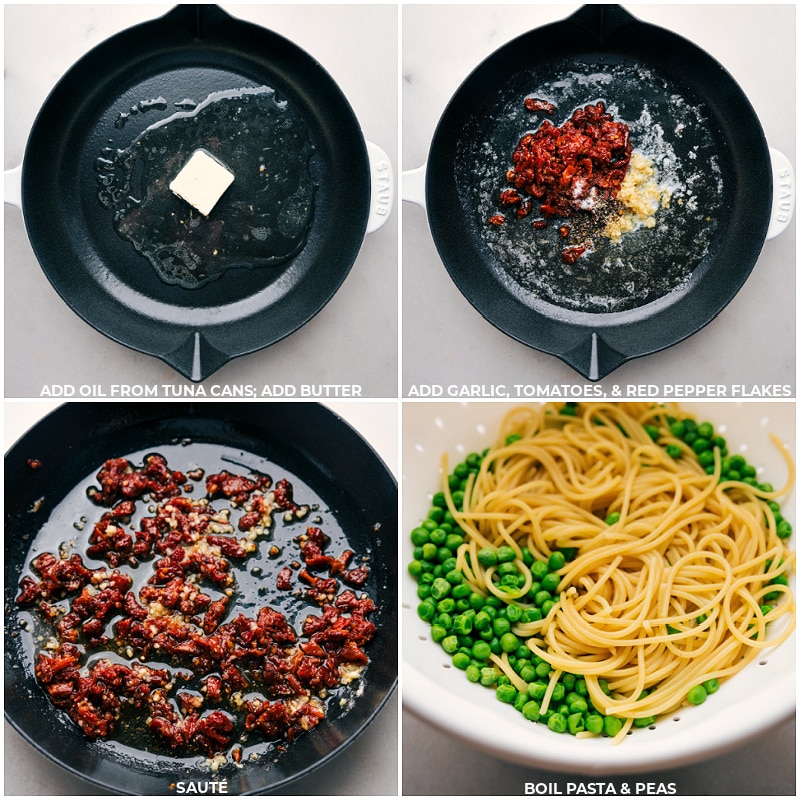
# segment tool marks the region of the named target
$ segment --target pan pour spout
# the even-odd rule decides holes
[[[163,20],[169,23],[174,23],[186,29],[195,40],[203,39],[214,27],[234,19],[216,4],[180,4],[164,15]]]
[[[587,31],[600,42],[610,38],[620,29],[628,25],[638,22],[636,18],[619,5],[589,4],[582,7],[566,20],[567,22],[577,25]]]

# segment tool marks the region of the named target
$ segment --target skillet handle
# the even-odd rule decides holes
[[[789,160],[782,152],[770,147],[770,151],[773,179],[773,195],[770,222],[766,236],[767,240],[777,237],[787,228],[793,216],[795,204],[795,179],[793,166]]]
[[[427,164],[423,164],[422,166],[402,173],[402,200],[414,203],[426,210],[426,178]]]
[[[21,185],[22,165],[4,171],[4,203],[15,206],[21,211],[22,209]]]
[[[391,162],[384,150],[371,142],[366,142],[370,166],[371,188],[371,195],[369,215],[366,232],[368,234],[373,233],[383,226],[391,214],[394,200],[394,174]]]

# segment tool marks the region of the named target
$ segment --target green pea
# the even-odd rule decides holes
[[[422,554],[423,560],[428,561],[432,561],[436,558],[437,552],[437,546],[431,542],[428,542],[422,545]]]
[[[418,616],[424,621],[428,622],[432,620],[436,613],[436,609],[433,603],[427,600],[425,600],[419,604],[417,608]]]
[[[697,430],[698,435],[708,440],[712,439],[714,433],[713,426],[708,422],[704,422],[698,425]]]
[[[718,690],[720,685],[718,680],[714,678],[704,681],[703,686],[707,694],[713,694]]]
[[[431,587],[431,595],[433,599],[439,601],[446,597],[450,594],[451,585],[445,578],[436,578]]]
[[[472,647],[472,654],[474,658],[481,661],[485,661],[489,659],[492,651],[489,643],[483,640],[477,640]]]
[[[480,683],[485,686],[489,687],[495,685],[498,679],[500,673],[495,667],[483,667],[481,671]]]
[[[588,711],[588,704],[584,699],[580,698],[569,703],[569,709],[571,713],[577,713],[582,714]]]
[[[542,580],[542,589],[551,593],[555,592],[560,582],[560,576],[553,572],[549,572]]]
[[[433,505],[428,513],[428,518],[439,524],[441,523],[444,517],[444,508],[434,505]]]
[[[613,738],[621,731],[623,722],[619,719],[611,716],[606,716],[603,720],[603,732],[608,736]]]
[[[526,720],[534,722],[538,721],[540,717],[540,708],[539,703],[534,700],[529,700],[522,708],[522,713]]]
[[[477,592],[471,592],[469,596],[470,607],[478,611],[484,606],[485,601],[484,596]]]
[[[408,565],[408,570],[410,574],[414,577],[419,577],[423,572],[423,566],[421,560],[413,559]]]
[[[534,599],[534,603],[541,608],[545,602],[552,600],[552,595],[546,590],[543,589],[536,593]]]
[[[479,563],[486,568],[494,566],[497,564],[497,554],[492,548],[481,548],[477,555]]]
[[[451,551],[443,545],[437,549],[436,559],[442,564],[444,572],[449,571],[449,561],[452,557],[452,551]],[[445,566],[445,563],[448,563],[448,566]]]
[[[471,661],[470,656],[462,652],[456,652],[452,657],[452,662],[455,667],[461,670],[466,670],[470,665]]]
[[[463,574],[460,570],[452,569],[447,572],[445,576],[446,581],[450,584],[453,585],[461,583],[463,580]]]
[[[519,434],[513,433],[515,434],[510,434],[506,437],[505,442],[506,446],[510,445],[522,439],[522,436]]]
[[[472,468],[476,468],[480,466],[482,459],[481,455],[475,452],[470,452],[472,453],[468,454],[465,460],[468,465]]]
[[[467,680],[473,683],[479,682],[480,678],[480,669],[477,665],[471,664],[466,668],[466,674]]]
[[[461,635],[466,635],[470,634],[473,628],[473,622],[471,618],[463,614],[456,616],[453,623],[453,629],[456,634]]]
[[[639,728],[644,728],[654,724],[656,720],[656,716],[647,716],[649,717],[638,718],[634,719],[633,726]]]
[[[411,540],[415,547],[420,547],[429,542],[430,538],[429,531],[423,527],[418,527],[413,529],[410,535],[411,536]]]
[[[547,722],[549,729],[557,733],[564,733],[567,729],[567,720],[563,714],[555,713],[549,718]]]
[[[509,632],[512,624],[504,617],[499,617],[493,621],[492,627],[496,636],[500,637]]]
[[[435,544],[437,548],[442,546],[446,543],[447,535],[447,531],[440,527],[438,527],[431,531],[430,532],[429,537],[431,543]]]
[[[475,630],[482,631],[491,630],[492,624],[492,617],[484,610],[480,610],[475,617],[473,622]]]
[[[513,703],[517,695],[517,689],[511,684],[497,685],[496,694],[497,699],[505,703]]]
[[[458,650],[459,644],[458,637],[455,635],[449,635],[442,640],[441,644],[443,649],[449,654],[453,654]]]
[[[698,461],[702,466],[706,467],[713,466],[715,458],[714,454],[712,450],[706,450],[699,453],[697,457]]]
[[[540,609],[536,608],[524,609],[520,622],[525,623],[540,621],[543,617]]]
[[[517,555],[516,551],[511,546],[503,545],[497,549],[497,558],[498,562],[503,563],[514,561],[516,559]]]
[[[510,632],[507,632],[501,636],[500,641],[502,650],[507,653],[515,652],[519,645],[519,640],[516,635]]]
[[[533,699],[539,701],[544,698],[548,688],[548,684],[542,681],[528,682],[527,693]],[[535,673],[535,667],[534,669],[534,675]]]
[[[535,580],[540,581],[544,576],[548,574],[549,570],[548,562],[542,561],[535,561],[530,568],[533,576]]]
[[[462,479],[467,476],[469,472],[469,468],[466,462],[461,462],[455,466],[452,473]]]
[[[569,732],[574,735],[585,730],[585,723],[582,713],[571,713],[567,718],[567,723]]]
[[[431,637],[434,642],[439,643],[448,635],[448,630],[442,626],[438,624],[434,624],[431,628]]]
[[[699,436],[692,442],[691,446],[694,452],[698,454],[707,450],[711,449],[711,442],[707,439]]]
[[[698,685],[689,690],[687,694],[687,701],[693,705],[699,705],[705,702],[707,695],[707,691],[703,685]]]
[[[544,602],[541,607],[542,612],[545,617],[549,614],[552,609],[556,605],[556,601],[551,599]]]
[[[585,730],[593,734],[601,734],[603,731],[603,716],[596,714],[591,714],[585,717]]]
[[[451,595],[459,601],[459,606],[463,605],[464,609],[472,609],[469,598],[471,594],[471,587],[466,583],[460,583],[453,586],[451,590]]]
[[[657,426],[650,424],[645,424],[643,427],[649,436],[653,441],[657,441],[660,435],[660,432]]]
[[[556,572],[565,566],[566,559],[563,553],[559,551],[550,554],[548,561],[548,567],[551,572]]]
[[[670,425],[670,431],[675,438],[682,439],[686,432],[686,427],[683,421],[678,420],[674,422]]]
[[[456,601],[451,597],[445,597],[438,602],[436,608],[441,613],[451,613],[455,610],[456,606]]]
[[[665,450],[667,454],[673,459],[677,459],[681,457],[684,451],[677,445],[671,444],[666,446]]]
[[[605,522],[608,526],[615,524],[620,520],[621,516],[620,512],[612,512],[606,517]]]
[[[779,538],[784,539],[790,537],[792,533],[792,524],[787,520],[783,519],[776,525],[776,532]]]
[[[536,666],[536,673],[538,677],[549,677],[550,672],[551,670],[550,665],[545,662],[542,662]]]

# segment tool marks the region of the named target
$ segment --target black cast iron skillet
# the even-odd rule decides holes
[[[397,494],[395,479],[368,444],[336,415],[318,404],[95,404],[64,404],[29,431],[5,456],[5,714],[13,726],[40,751],[68,770],[117,794],[169,795],[178,781],[226,779],[228,794],[257,794],[274,790],[328,762],[364,731],[393,691],[397,677]],[[306,497],[319,504],[324,529],[343,550],[345,541],[356,554],[369,555],[371,575],[365,588],[379,607],[373,617],[379,631],[368,647],[371,661],[363,682],[364,691],[345,709],[331,701],[327,719],[281,753],[273,749],[254,762],[244,757],[241,768],[228,764],[215,775],[197,766],[199,758],[181,759],[155,751],[151,739],[135,752],[119,744],[87,741],[67,716],[53,707],[33,676],[32,612],[16,608],[19,581],[37,553],[57,548],[60,542],[75,540],[78,553],[91,528],[77,529],[80,518],[97,519],[98,510],[84,494],[102,462],[111,456],[137,455],[160,451],[176,468],[189,468],[199,460],[206,469],[253,469],[294,480],[296,501]],[[253,576],[250,562],[239,577],[238,597],[263,605],[275,588],[266,546],[262,545],[256,561],[263,571]],[[287,550],[308,522],[285,525],[277,519],[272,541]],[[42,466],[32,470],[28,459],[37,459]]]
[[[427,164],[425,197],[430,226],[440,257],[460,291],[487,320],[519,342],[557,356],[590,380],[600,379],[629,359],[667,348],[698,330],[716,316],[744,284],[764,244],[771,210],[772,172],[768,147],[755,112],[735,81],[714,59],[690,42],[666,30],[639,21],[619,6],[588,4],[563,21],[533,30],[501,47],[474,70],[451,99],[435,131]],[[556,222],[549,225],[545,251],[555,292],[545,292],[525,281],[537,278],[538,265],[520,281],[517,262],[496,244],[503,236],[522,235],[512,223],[499,231],[486,222],[511,162],[511,153],[524,132],[537,129],[546,115],[516,115],[526,94],[554,101],[558,107],[551,120],[560,125],[576,108],[602,99],[626,121],[640,120],[636,132],[641,140],[659,131],[684,166],[691,165],[699,174],[691,205],[670,204],[666,230],[640,231],[624,236],[613,258],[620,257],[625,267],[646,265],[644,282],[654,283],[664,271],[685,269],[684,280],[661,295],[630,301],[621,282],[601,281],[607,263],[586,255],[571,268],[572,298],[559,297],[560,246]],[[604,82],[589,81],[583,90],[571,75],[607,74]],[[595,281],[584,294],[574,288],[584,278]],[[681,109],[689,109],[699,122],[682,125],[687,116]],[[705,237],[705,246],[689,253]],[[640,117],[646,106],[651,118]]]
[[[21,188],[24,220],[34,252],[52,285],[77,314],[107,336],[138,351],[157,356],[193,381],[203,380],[231,358],[257,350],[278,341],[310,320],[333,296],[349,272],[365,235],[370,203],[370,176],[366,145],[351,106],[331,77],[312,57],[276,33],[232,17],[215,5],[181,5],[162,17],[121,32],[93,49],[69,70],[49,95],[33,126],[24,157]],[[314,216],[305,246],[289,263],[277,268],[234,269],[219,279],[191,289],[163,282],[147,260],[113,230],[109,212],[98,203],[94,164],[104,147],[126,148],[140,130],[176,112],[176,105],[188,97],[200,102],[213,92],[266,85],[272,88],[303,118],[316,152],[311,165],[317,185]],[[156,98],[167,100],[165,109],[151,108],[120,128],[114,124],[136,104]]]

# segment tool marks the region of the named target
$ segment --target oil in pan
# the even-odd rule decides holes
[[[234,268],[278,266],[295,256],[304,246],[314,211],[315,183],[310,169],[314,152],[305,123],[286,100],[278,98],[273,88],[263,86],[214,92],[198,103],[191,98],[177,98],[173,104],[180,110],[142,130],[126,148],[105,147],[95,161],[98,202],[111,211],[114,230],[150,261],[160,278],[167,283],[191,289],[218,278]],[[206,217],[168,187],[198,149],[212,155],[233,177],[233,182]],[[114,126],[121,129],[152,107],[163,110],[168,102],[162,97],[132,105],[130,112],[119,114]]]
[[[650,303],[686,285],[707,254],[720,218],[722,182],[715,141],[704,111],[667,82],[639,64],[571,61],[548,67],[546,72],[533,70],[513,77],[499,94],[494,112],[481,119],[474,118],[465,130],[455,175],[463,205],[474,210],[471,223],[478,239],[490,250],[497,279],[523,302],[542,300],[568,310],[601,313],[624,311]],[[552,218],[542,230],[530,224],[535,214],[525,219],[510,218],[500,226],[486,223],[498,209],[498,194],[507,186],[504,177],[511,164],[511,155],[524,133],[533,132],[547,119],[557,126],[568,119],[576,109],[601,102],[614,119],[628,124],[633,151],[652,163],[660,191],[666,199],[647,227],[639,224],[614,239],[602,234],[607,221],[595,212],[579,212],[568,219]],[[552,112],[526,110],[525,96],[541,98],[556,107]],[[575,263],[563,263],[560,254],[565,245],[587,246]]]

